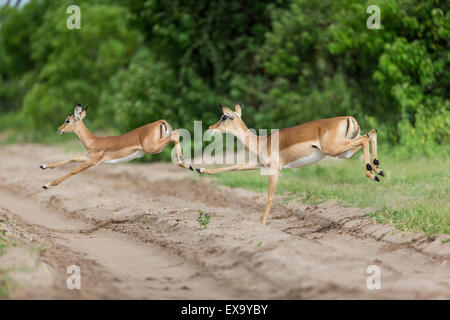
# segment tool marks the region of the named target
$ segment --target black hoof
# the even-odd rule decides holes
[[[38,166],[43,170],[47,169],[42,165]]]
[[[198,168],[197,168],[194,170],[201,174],[204,172],[200,172],[202,171]]]
[[[368,163],[366,164],[366,168],[368,171],[372,171],[372,168],[370,164]]]
[[[385,174],[383,170],[380,170],[379,175],[382,175],[380,176],[385,177]]]
[[[193,171],[193,169],[192,165],[189,165],[189,170]]]
[[[44,189],[48,189],[49,188],[45,185],[41,187]]]
[[[380,180],[377,175],[375,175],[374,180],[378,182],[380,182]]]
[[[374,159],[373,162],[374,165],[378,166],[379,164],[379,163],[378,159]]]

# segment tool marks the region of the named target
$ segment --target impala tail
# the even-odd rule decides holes
[[[358,136],[360,136],[360,128],[358,123],[354,117],[348,117],[347,120],[347,127],[346,138],[349,139],[353,139]]]

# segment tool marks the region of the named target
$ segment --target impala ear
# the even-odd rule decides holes
[[[220,104],[219,105],[220,109],[221,107],[221,112],[225,115],[226,115],[231,118],[234,118],[235,115],[233,111],[229,108]]]
[[[240,118],[241,116],[242,112],[241,108],[242,110],[242,106],[241,102],[238,102],[235,106],[235,112]]]
[[[86,117],[88,109],[88,107],[86,107],[81,113],[80,119],[82,120]]]
[[[77,121],[79,119],[82,112],[83,111],[81,105],[79,104],[78,103],[74,110],[74,120]]]

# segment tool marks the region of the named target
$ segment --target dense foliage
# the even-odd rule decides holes
[[[436,0],[361,1],[355,0],[280,0],[276,1],[194,0],[113,0],[91,1],[31,0],[21,8],[2,7],[0,11],[0,113],[14,110],[31,119],[36,132],[43,132],[58,125],[74,104],[80,102],[91,107],[90,121],[97,128],[116,128],[124,131],[160,118],[166,118],[176,127],[192,128],[193,120],[203,120],[207,125],[218,118],[217,101],[228,105],[238,100],[244,102],[244,119],[251,128],[282,128],[319,118],[348,114],[356,116],[366,131],[374,127],[380,130],[380,140],[419,153],[431,154],[436,145],[450,144],[450,92],[450,15],[448,2]],[[75,3],[81,7],[81,30],[69,30],[66,26],[66,7]],[[381,29],[367,29],[367,6],[377,4],[381,10]]]

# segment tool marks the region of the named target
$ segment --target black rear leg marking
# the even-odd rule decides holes
[[[375,165],[378,170],[376,170],[379,175],[383,177],[385,177],[385,174],[383,170],[379,169],[379,160],[377,159],[373,159],[373,164]]]

